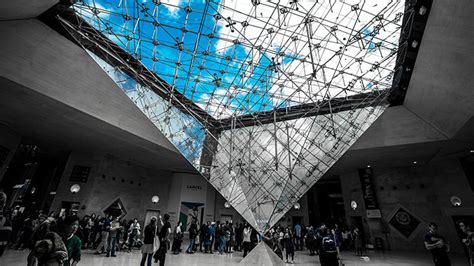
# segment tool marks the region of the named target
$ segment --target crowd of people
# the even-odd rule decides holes
[[[151,265],[153,260],[164,265],[168,251],[176,255],[183,252],[182,244],[184,237],[184,231],[188,232],[189,244],[183,248],[185,253],[192,254],[198,252],[221,255],[226,253],[243,252],[244,257],[262,240],[266,241],[283,260],[283,250],[286,255],[286,261],[290,263],[294,261],[294,251],[307,249],[310,255],[319,254],[321,261],[331,261],[333,257],[338,259],[338,249],[343,248],[349,248],[351,239],[357,239],[357,230],[345,237],[345,232],[341,231],[336,227],[330,230],[323,225],[315,229],[297,224],[294,228],[278,226],[268,231],[265,235],[261,235],[247,223],[217,222],[210,222],[199,224],[196,217],[192,217],[190,223],[184,228],[181,222],[172,228],[168,213],[161,217],[152,217],[144,227],[139,222],[136,218],[129,221],[108,214],[103,216],[94,214],[86,215],[80,219],[76,214],[62,211],[58,213],[52,212],[46,215],[41,212],[25,213],[14,209],[6,216],[11,223],[11,234],[7,241],[10,249],[29,249],[28,265],[42,265],[56,261],[65,265],[75,265],[81,260],[81,249],[91,249],[95,250],[94,254],[110,257],[117,257],[117,251],[126,252],[140,249],[142,254],[140,265]]]
[[[26,213],[16,209],[3,212],[3,207],[7,197],[4,193],[0,193],[0,257],[7,246],[13,249],[28,249],[27,265],[76,265],[80,262],[82,249],[93,249],[98,256],[115,257],[117,251],[126,252],[141,250],[142,257],[140,266],[151,266],[153,261],[161,266],[165,264],[167,252],[176,255],[185,252],[190,255],[198,252],[211,254],[216,253],[221,255],[226,253],[243,252],[243,258],[261,241],[265,241],[280,258],[288,263],[294,263],[295,251],[307,250],[310,256],[318,255],[321,265],[340,265],[341,260],[339,254],[340,250],[353,250],[357,256],[361,256],[365,245],[364,236],[357,227],[352,230],[341,229],[336,225],[329,227],[324,224],[316,227],[297,224],[293,227],[285,227],[278,225],[263,234],[259,233],[247,223],[215,222],[199,223],[196,214],[191,216],[189,224],[184,225],[179,221],[174,227],[170,223],[170,216],[167,214],[149,219],[144,228],[136,218],[128,221],[117,216],[107,215],[86,215],[80,219],[75,213],[62,211],[58,213],[52,212],[46,215],[40,211]],[[435,265],[450,265],[449,256],[449,243],[438,233],[436,224],[431,223],[424,239],[426,249],[431,251]],[[462,221],[457,224],[466,236],[463,241],[469,253],[470,265],[474,263],[474,234],[469,223]],[[189,244],[182,248],[182,244],[186,231],[188,232]]]

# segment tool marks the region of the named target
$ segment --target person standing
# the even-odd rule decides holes
[[[235,230],[235,250],[240,252],[241,251],[242,251],[243,232],[243,224],[241,223],[237,223]]]
[[[363,240],[362,235],[359,229],[359,228],[356,227],[353,232],[353,236],[352,236],[354,243],[355,255],[358,256],[362,256],[363,246]]]
[[[317,252],[315,248],[316,247],[315,240],[315,231],[312,226],[310,226],[307,231],[307,233],[305,236],[305,242],[308,249],[310,253],[309,252],[309,256],[313,256],[316,255],[316,251]]]
[[[466,234],[465,238],[462,239],[462,242],[466,245],[468,254],[469,263],[470,266],[474,266],[474,232],[471,231],[471,227],[468,223],[464,221],[460,221],[458,224],[459,227],[464,234]]]
[[[160,262],[159,266],[163,266],[165,265],[166,255],[168,249],[169,243],[169,237],[171,233],[171,226],[169,221],[170,217],[168,213],[163,216],[164,221],[159,220],[163,223],[159,232],[159,238],[160,244],[159,248],[155,253],[154,255],[155,263]]]
[[[5,207],[7,199],[7,198],[6,194],[2,191],[0,189],[0,257],[2,257],[12,233],[12,225],[10,220],[5,216],[3,211]]]
[[[445,240],[438,232],[438,226],[433,221],[429,225],[429,231],[425,234],[424,239],[425,248],[432,252],[433,261],[435,266],[450,266],[451,264],[448,254],[449,249],[449,245]]]
[[[138,222],[137,218],[134,218],[132,222],[128,231],[129,231],[128,246],[129,252],[132,250],[135,244],[136,238],[140,233],[140,225]]]
[[[181,245],[183,237],[182,226],[182,222],[178,222],[178,223],[174,230],[174,236],[172,248],[173,254],[177,255],[178,254],[180,253],[181,249]]]
[[[246,222],[243,232],[243,251],[244,249],[243,257],[247,257],[245,256],[249,253],[251,244],[251,235],[252,229],[251,229],[249,224],[247,223]]]
[[[108,243],[109,233],[111,225],[111,219],[110,221],[111,216],[107,215],[106,216],[102,221],[98,223],[101,224],[101,241],[96,250],[95,254],[101,254],[103,253],[103,249],[105,249],[108,247]]]
[[[152,264],[152,260],[153,254],[157,249],[155,238],[157,233],[157,224],[156,226],[157,218],[154,216],[152,216],[148,225],[146,227],[145,225],[144,233],[143,244],[141,248],[142,258],[140,264],[140,266],[145,266],[145,261],[147,264],[147,266],[151,266]]]
[[[79,237],[75,235],[79,226],[79,219],[75,216],[71,216],[66,218],[64,224],[63,241],[66,246],[68,255],[68,259],[64,261],[64,266],[76,266],[81,259],[81,252],[82,242]]]
[[[115,253],[116,249],[116,244],[117,240],[118,230],[120,230],[120,226],[119,217],[115,217],[112,221],[110,225],[109,235],[108,238],[107,253],[106,257],[111,257],[109,256],[116,257]]]
[[[302,249],[301,242],[301,229],[302,229],[300,224],[298,223],[294,226],[295,242],[295,246],[296,250],[300,250]]]
[[[284,236],[284,244],[286,256],[286,263],[294,264],[294,257],[295,249],[293,241],[293,237],[289,228],[286,228]],[[289,260],[289,257],[291,257],[291,260]]]
[[[218,252],[219,250],[219,255],[223,255],[225,250],[226,244],[226,232],[227,230],[225,225],[223,224],[218,228],[219,236],[219,245]]]
[[[194,254],[194,251],[193,251],[196,238],[197,234],[197,224],[193,222],[194,223],[191,223],[189,230],[189,236],[190,242],[188,247],[186,251],[186,253],[190,254]]]
[[[320,233],[322,236],[319,255],[321,266],[338,266],[339,264],[339,250],[337,244],[336,236],[334,230],[330,230],[327,228],[325,228],[325,232],[321,230],[320,229]]]
[[[212,222],[208,228],[207,231],[206,238],[205,253],[208,253],[213,254],[213,243],[215,240],[216,230],[215,226],[215,222]]]
[[[207,232],[209,225],[210,227],[210,223],[208,220],[207,224],[203,223],[200,228],[199,232],[200,236],[199,248],[200,252],[203,252],[203,250],[202,248],[204,244],[204,249],[206,249],[206,243],[205,245],[206,240]]]

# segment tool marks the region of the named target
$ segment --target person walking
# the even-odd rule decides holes
[[[428,226],[429,231],[425,234],[424,239],[425,248],[432,253],[433,261],[435,266],[450,266],[451,264],[448,254],[449,249],[449,245],[445,240],[438,232],[438,227],[436,223],[432,222]]]

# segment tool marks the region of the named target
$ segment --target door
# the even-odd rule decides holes
[[[156,210],[148,209],[147,211],[146,209],[145,220],[142,228],[150,222],[152,216],[154,216],[158,218],[160,215],[160,210]]]
[[[222,214],[221,217],[220,222],[222,223],[220,224],[225,224],[227,222],[231,223],[233,220],[233,215],[226,215]]]
[[[301,216],[292,216],[292,228],[294,228],[296,224],[298,224],[302,226],[303,217]]]

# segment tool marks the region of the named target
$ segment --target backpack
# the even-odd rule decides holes
[[[336,241],[335,243],[334,239],[328,236],[324,237],[323,236],[322,243],[322,251],[325,252],[329,253],[333,253],[337,252]]]

